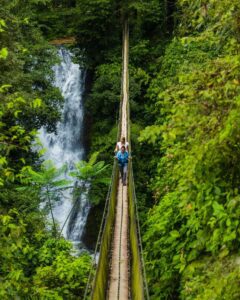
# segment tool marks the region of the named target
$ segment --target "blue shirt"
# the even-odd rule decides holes
[[[128,152],[126,151],[123,153],[120,151],[119,150],[116,156],[118,160],[118,163],[122,166],[126,165],[128,162]]]

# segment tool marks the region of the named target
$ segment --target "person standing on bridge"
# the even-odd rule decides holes
[[[129,149],[129,144],[130,143],[126,142],[125,136],[124,138],[123,136],[119,142],[117,142],[114,152],[115,152],[115,154],[119,151],[120,151],[122,146],[125,146],[127,153]]]
[[[118,161],[119,168],[121,176],[123,186],[126,186],[127,172],[128,164],[128,160],[129,156],[127,151],[125,145],[122,145],[121,148],[121,150],[117,152],[116,158]]]

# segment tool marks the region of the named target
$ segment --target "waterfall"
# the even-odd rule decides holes
[[[39,136],[42,144],[46,151],[44,158],[53,161],[56,167],[60,167],[66,163],[68,170],[72,170],[76,162],[84,158],[83,131],[83,119],[84,115],[83,106],[83,97],[85,77],[84,72],[79,65],[72,62],[72,54],[66,49],[62,48],[58,51],[61,62],[60,64],[54,67],[55,79],[54,85],[59,88],[64,98],[64,106],[62,110],[62,116],[61,120],[57,125],[57,133],[47,133],[44,127],[39,130]],[[75,244],[79,245],[90,208],[86,194],[82,194],[71,214],[62,232],[64,236]],[[64,224],[73,206],[72,190],[68,190],[64,191],[63,196],[56,204],[55,202],[53,211],[55,220],[58,222],[60,229]],[[65,179],[70,179],[67,175],[63,175]]]

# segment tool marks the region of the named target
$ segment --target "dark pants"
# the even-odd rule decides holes
[[[128,165],[126,164],[123,165],[119,164],[119,168],[120,172],[123,185],[126,185],[127,173],[127,169]]]

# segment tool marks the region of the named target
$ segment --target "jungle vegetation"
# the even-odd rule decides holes
[[[48,42],[57,38],[74,36],[76,40],[74,47],[76,58],[88,71],[88,82],[85,106],[89,129],[89,156],[98,150],[100,160],[111,164],[116,137],[121,80],[121,39],[123,18],[128,18],[130,27],[130,92],[133,162],[140,218],[142,228],[147,276],[151,299],[216,300],[236,300],[240,298],[240,228],[239,224],[240,208],[240,101],[240,4],[238,0],[210,0],[206,1],[174,0],[131,0],[127,1],[105,0],[18,0],[12,1],[2,0],[0,11],[0,124],[1,128],[0,141],[0,236],[1,250],[0,293],[1,299],[26,299],[31,294],[37,299],[77,299],[83,292],[91,259],[87,254],[77,257],[71,255],[71,246],[62,238],[56,240],[54,228],[47,224],[46,212],[40,210],[41,197],[39,189],[33,188],[34,179],[28,172],[49,172],[42,163],[41,157],[30,151],[37,131],[44,124],[50,131],[54,131],[62,101],[59,91],[52,86],[52,66],[57,62],[56,49]],[[27,183],[31,191],[19,188]],[[101,212],[102,202],[98,198],[99,206]]]

